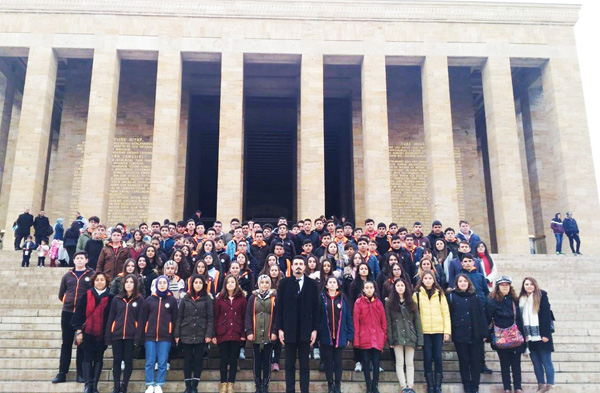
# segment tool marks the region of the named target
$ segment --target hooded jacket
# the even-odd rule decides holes
[[[188,290],[188,294],[181,300],[178,311],[174,334],[175,338],[179,338],[183,344],[200,344],[205,343],[205,338],[210,338],[214,337],[214,323],[213,300],[212,296],[203,291],[196,297],[192,297]]]
[[[254,338],[253,344],[258,344],[263,345],[271,342],[271,334],[276,334],[274,320],[275,316],[276,290],[270,289],[266,294],[261,295],[259,290],[255,290],[249,298],[246,309],[245,324],[245,329],[246,335],[253,334]]]
[[[451,334],[451,323],[448,304],[446,297],[440,290],[435,289],[430,299],[425,288],[421,287],[418,291],[413,294],[413,300],[417,303],[420,315],[423,333],[426,334]]]
[[[363,295],[356,302],[354,307],[353,318],[355,331],[354,338],[354,347],[360,349],[369,349],[374,348],[382,352],[387,340],[387,323],[385,311],[382,303],[378,298],[374,296],[370,299]]]
[[[551,221],[551,225],[550,226],[554,234],[563,234],[566,232],[565,231],[562,220],[557,216],[561,213],[557,213]]]
[[[387,301],[385,307],[387,323],[387,341],[390,346],[395,345],[409,346],[415,348],[423,345],[423,334],[419,312],[413,312],[404,304],[399,304],[400,311],[394,309],[391,304],[391,301]]]
[[[105,339],[106,345],[110,345],[115,340],[135,339],[137,328],[138,330],[140,316],[144,303],[144,299],[140,294],[137,298],[128,299],[119,297],[114,297],[110,307],[106,326]]]

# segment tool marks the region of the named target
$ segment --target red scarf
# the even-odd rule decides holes
[[[84,331],[88,334],[95,337],[102,337],[104,321],[104,312],[106,307],[108,303],[108,296],[103,297],[97,305],[96,300],[93,292],[94,288],[87,291],[86,319],[84,327]]]

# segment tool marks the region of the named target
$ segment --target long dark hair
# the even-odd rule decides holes
[[[138,277],[134,274],[129,274],[125,276],[121,290],[117,297],[125,299],[128,299],[127,292],[125,289],[125,284],[130,277],[133,281],[134,287],[132,292],[131,299],[136,299],[139,295],[140,297],[139,281]]]
[[[492,269],[494,265],[494,262],[492,258],[489,253],[489,250],[486,244],[482,241],[481,241],[477,243],[475,247],[475,250],[471,250],[471,252],[474,256],[478,256],[478,252],[477,249],[482,243],[485,248],[485,253],[484,253],[490,265],[490,269]]]
[[[227,288],[227,284],[230,278],[234,279],[236,284],[236,287],[233,294],[233,297],[237,297],[239,295],[243,295],[243,291],[239,284],[238,278],[231,274],[227,274],[224,280],[222,289],[217,296],[217,297],[221,299],[225,299],[229,296]]]
[[[404,283],[405,287],[404,299],[404,303],[408,310],[414,313],[417,311],[417,305],[412,298],[413,294],[412,286],[409,281],[399,278],[394,281],[390,296],[388,300],[390,304],[391,309],[395,311],[401,311],[400,302],[400,298],[395,288],[396,284],[400,282]]]
[[[391,267],[389,261],[392,256],[393,256],[397,259],[396,260],[399,265],[400,259],[400,258],[398,254],[394,252],[389,252],[384,259],[384,262],[382,267],[381,270],[385,277],[389,276],[389,275],[391,271]]]
[[[144,254],[141,254],[136,260],[136,267],[140,275],[146,275],[153,270],[148,256]],[[139,268],[138,261],[139,263],[140,258],[144,258],[144,259],[146,262],[146,266],[143,270]]]
[[[202,295],[207,293],[207,288],[206,281],[205,277],[202,276],[197,274],[194,274],[191,278],[190,284],[189,287],[188,292],[192,298]],[[196,279],[200,279],[203,285],[202,289],[199,293],[195,291],[194,286],[194,282]]]

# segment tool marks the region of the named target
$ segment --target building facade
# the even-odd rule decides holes
[[[600,251],[591,236],[600,223],[600,212],[574,34],[580,7],[571,5],[345,0],[214,1],[4,0],[0,5],[0,225],[6,229],[5,244],[10,244],[12,223],[25,207],[45,209],[52,220],[63,217],[67,226],[78,210],[85,216],[96,215],[109,224],[182,218],[201,208],[205,217],[228,221],[231,217],[267,219],[283,215],[293,219],[342,214],[358,224],[367,217],[408,226],[419,219],[427,229],[434,218],[457,229],[459,219],[466,219],[499,253],[529,253],[532,238],[539,252],[553,251],[554,241],[549,222],[556,212],[574,211],[587,252]]]

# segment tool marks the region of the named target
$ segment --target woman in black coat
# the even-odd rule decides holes
[[[199,275],[193,275],[191,281],[187,295],[182,300],[179,307],[175,328],[175,341],[182,344],[184,356],[184,380],[186,387],[185,393],[198,393],[197,389],[200,379],[202,368],[203,355],[205,350],[205,345],[211,341],[213,337],[214,326],[213,305],[212,297],[207,292],[207,288],[205,278]]]
[[[456,277],[456,286],[447,296],[451,319],[452,331],[452,337],[458,357],[460,374],[465,393],[477,393],[479,389],[481,367],[484,342],[487,336],[487,323],[483,305],[476,295],[474,285],[465,274],[460,273]]]
[[[66,231],[64,235],[63,246],[66,250],[69,257],[69,266],[74,267],[73,259],[76,249],[77,244],[80,234],[80,228],[78,222],[74,221],[71,225]]]
[[[488,327],[491,323],[500,328],[510,328],[515,322],[522,336],[524,333],[523,322],[516,294],[511,285],[512,281],[508,277],[504,276],[497,280],[488,300],[486,304],[486,313]],[[505,349],[498,349],[492,340],[492,349],[497,351],[500,361],[504,393],[511,393],[511,370],[514,384],[515,393],[522,393],[521,364],[521,356],[526,348],[525,342],[517,348]]]
[[[521,313],[523,317],[524,329],[525,333],[524,337],[530,352],[530,356],[534,367],[534,371],[538,384],[538,392],[546,392],[553,388],[554,384],[554,376],[555,372],[551,357],[551,354],[554,350],[552,336],[552,313],[547,293],[539,288],[537,281],[531,277],[526,277],[523,281],[519,302]]]

